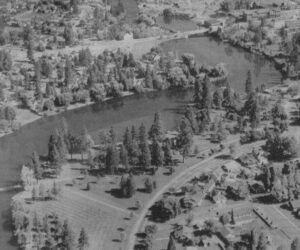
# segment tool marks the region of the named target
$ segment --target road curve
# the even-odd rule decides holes
[[[181,178],[185,175],[187,180],[196,175],[193,171],[202,165],[212,160],[216,157],[224,154],[224,151],[221,152],[205,159],[200,162],[193,165],[192,166],[187,168],[178,175],[175,177],[168,183],[159,190],[149,201],[143,209],[140,214],[133,227],[129,236],[128,245],[127,250],[134,250],[135,240],[136,234],[138,231],[142,222],[148,211],[159,197],[165,192]],[[225,143],[225,145],[240,141],[238,140],[240,139],[235,139]],[[200,153],[200,154],[209,151],[209,149],[208,149],[201,152]],[[188,174],[189,172],[193,174]]]

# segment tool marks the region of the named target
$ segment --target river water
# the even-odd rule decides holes
[[[149,126],[152,121],[154,113],[160,111],[162,115],[166,129],[175,129],[179,117],[178,112],[185,104],[191,100],[192,90],[179,92],[167,91],[151,93],[139,96],[132,96],[121,99],[110,101],[104,104],[98,104],[70,111],[54,116],[44,118],[27,125],[15,133],[1,138],[0,143],[0,187],[12,185],[19,181],[20,171],[21,164],[28,161],[30,156],[34,150],[41,154],[47,153],[47,143],[49,136],[60,123],[62,118],[65,117],[69,124],[70,128],[74,133],[78,134],[85,125],[97,143],[97,135],[99,130],[107,128],[113,124],[120,138],[126,126],[143,123]],[[164,51],[174,51],[179,55],[186,52],[195,54],[196,59],[200,63],[216,64],[221,62],[225,63],[229,73],[229,81],[232,87],[238,91],[243,93],[246,73],[249,69],[252,69],[253,81],[256,85],[263,84],[270,85],[280,83],[281,76],[275,69],[273,64],[265,60],[259,56],[255,56],[241,50],[233,48],[229,45],[220,43],[205,37],[183,40],[171,41],[161,45]],[[0,224],[0,249],[7,250],[17,249],[11,240],[11,233],[8,218],[9,204],[14,192],[8,192],[6,193],[0,193],[0,209],[1,213]],[[131,20],[136,13],[131,13]],[[131,0],[130,7],[135,0]]]

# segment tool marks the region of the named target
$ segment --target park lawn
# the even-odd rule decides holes
[[[79,195],[74,192],[70,192],[68,188],[62,186],[62,191],[57,200],[50,201],[36,202],[33,203],[30,208],[33,213],[35,210],[41,219],[45,214],[56,213],[61,220],[67,219],[71,226],[71,227],[74,232],[77,240],[81,227],[85,228],[89,238],[89,250],[110,249],[118,249],[121,245],[121,231],[126,231],[126,228],[130,228],[132,222],[126,213],[98,203],[96,200],[92,200]],[[126,242],[126,232],[125,237],[122,243]]]

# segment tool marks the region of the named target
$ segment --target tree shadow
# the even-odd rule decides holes
[[[143,244],[139,243],[134,246],[134,250],[141,250],[145,249],[145,246]]]
[[[124,198],[124,196],[122,194],[121,190],[118,188],[113,188],[110,190],[106,190],[105,192],[115,197],[116,198]]]
[[[138,237],[140,239],[145,239],[146,237],[146,233],[142,232],[138,232],[140,233],[136,233],[136,237]]]
[[[136,207],[130,207],[126,209],[129,209],[127,210],[133,211],[137,211],[139,209]]]
[[[145,188],[139,188],[135,191],[142,193],[147,193]]]
[[[111,241],[119,243],[122,241],[119,239],[114,239]]]
[[[215,159],[225,160],[229,160],[233,158],[229,155],[225,154],[222,155],[216,156]]]

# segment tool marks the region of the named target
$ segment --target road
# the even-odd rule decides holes
[[[130,233],[128,241],[128,250],[132,250],[134,249],[135,241],[135,237],[148,211],[152,206],[159,198],[162,194],[166,192],[168,189],[174,185],[179,184],[176,182],[181,181],[181,177],[185,180],[180,184],[182,185],[187,181],[194,177],[197,173],[210,170],[212,169],[208,167],[204,168],[199,168],[203,165],[219,156],[224,155],[225,151],[223,151],[210,157],[205,159],[202,161],[193,165],[192,166],[187,168],[159,190],[148,202],[143,208]],[[236,139],[225,143],[227,144],[226,145],[239,141],[239,139]],[[201,152],[199,153],[201,154],[209,151],[209,149],[208,149]]]
[[[34,52],[35,59],[36,59],[44,55],[53,56],[58,56],[58,54],[65,54],[69,55],[76,54],[83,48],[89,48],[93,55],[97,55],[101,53],[106,49],[111,50],[117,50],[118,48],[130,51],[137,57],[141,56],[143,54],[148,52],[151,48],[159,45],[160,43],[175,39],[186,38],[189,36],[199,34],[199,35],[207,33],[207,29],[203,28],[199,29],[190,31],[180,32],[168,35],[158,36],[151,37],[138,39],[131,39],[118,41],[114,40],[110,41],[92,41],[88,39],[82,40],[81,39],[80,44],[70,47],[68,46],[62,49],[48,50],[41,52]],[[27,56],[27,52],[25,49],[16,47],[16,46],[5,45],[0,47],[9,50],[11,53],[14,63],[21,64],[28,60]],[[136,47],[139,47],[140,49],[136,51]]]

